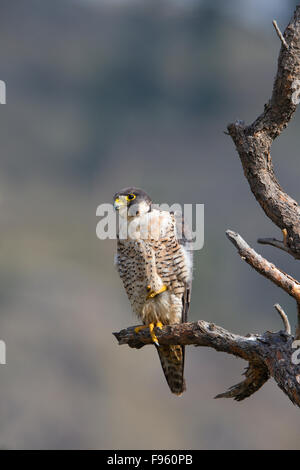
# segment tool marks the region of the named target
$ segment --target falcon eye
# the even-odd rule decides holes
[[[126,199],[127,197],[127,200],[133,200],[137,197],[136,196],[135,194],[131,194],[127,195]]]

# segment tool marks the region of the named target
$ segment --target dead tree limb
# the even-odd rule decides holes
[[[242,259],[254,268],[257,272],[270,280],[295,299],[297,303],[300,303],[300,283],[291,276],[287,274],[268,261],[251,248],[240,235],[232,231],[228,230],[226,233],[227,237],[236,247]]]
[[[295,299],[297,307],[297,325],[295,335],[295,339],[300,339],[300,283],[291,276],[278,268],[260,255],[247,244],[240,235],[232,231],[228,230],[226,233],[228,239],[234,244],[243,260],[245,261],[260,274],[267,278]]]
[[[161,329],[156,328],[156,334],[160,345],[178,344],[211,347],[218,351],[228,353],[246,360],[250,363],[245,373],[246,379],[242,382],[232,387],[226,392],[215,397],[233,398],[240,401],[250,396],[258,390],[270,377],[274,378],[278,385],[288,396],[293,403],[300,407],[300,365],[294,365],[291,361],[293,350],[293,337],[282,331],[275,333],[267,332],[262,335],[255,335],[241,336],[230,332],[214,324],[203,321],[192,323],[186,323],[166,326]],[[146,345],[153,344],[148,328],[136,334],[133,326],[114,334],[120,345],[125,344],[138,349]]]
[[[282,189],[274,173],[270,150],[273,141],[288,124],[295,112],[299,101],[300,75],[300,6],[297,6],[293,17],[286,29],[283,36],[284,41],[279,55],[277,72],[270,101],[266,104],[263,112],[252,124],[247,126],[241,121],[228,125],[228,132],[234,142],[240,158],[246,178],[255,197],[268,217],[282,230],[287,229],[286,244],[274,239],[263,239],[262,243],[267,243],[285,250],[296,259],[300,259],[300,208],[296,201]]]
[[[284,38],[281,32],[276,20],[273,20],[273,25],[278,36],[282,43],[286,49],[289,49],[289,47]]]
[[[279,304],[275,304],[274,307],[276,309],[280,316],[283,322],[284,326],[284,331],[287,335],[291,335],[291,328],[288,317],[282,308]]]

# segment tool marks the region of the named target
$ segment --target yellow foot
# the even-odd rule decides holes
[[[153,291],[150,286],[147,286],[147,289],[149,292],[147,296],[147,299],[152,298],[153,298],[163,292],[167,290],[167,286],[165,285],[164,285],[157,291]]]
[[[150,333],[153,343],[159,346],[158,340],[155,334],[154,329],[156,327],[160,329],[162,329],[163,325],[161,322],[157,322],[156,325],[153,322],[148,325],[149,326],[145,325],[139,326],[134,329],[135,333],[139,333],[142,330],[146,328],[149,328]]]
[[[154,330],[155,326],[155,324],[154,323],[150,323],[149,326],[150,333],[153,343],[157,345],[155,346],[159,346],[158,340],[155,334]],[[157,326],[161,329],[161,326],[157,324],[156,325]]]

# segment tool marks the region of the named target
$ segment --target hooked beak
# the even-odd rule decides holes
[[[117,198],[116,198],[113,205],[114,205],[114,209],[117,210],[118,210],[122,207],[127,206],[127,204],[126,199],[124,199],[121,197]]]

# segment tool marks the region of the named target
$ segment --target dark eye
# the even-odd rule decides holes
[[[136,198],[136,195],[134,194],[129,194],[127,197],[128,200],[132,200]]]

